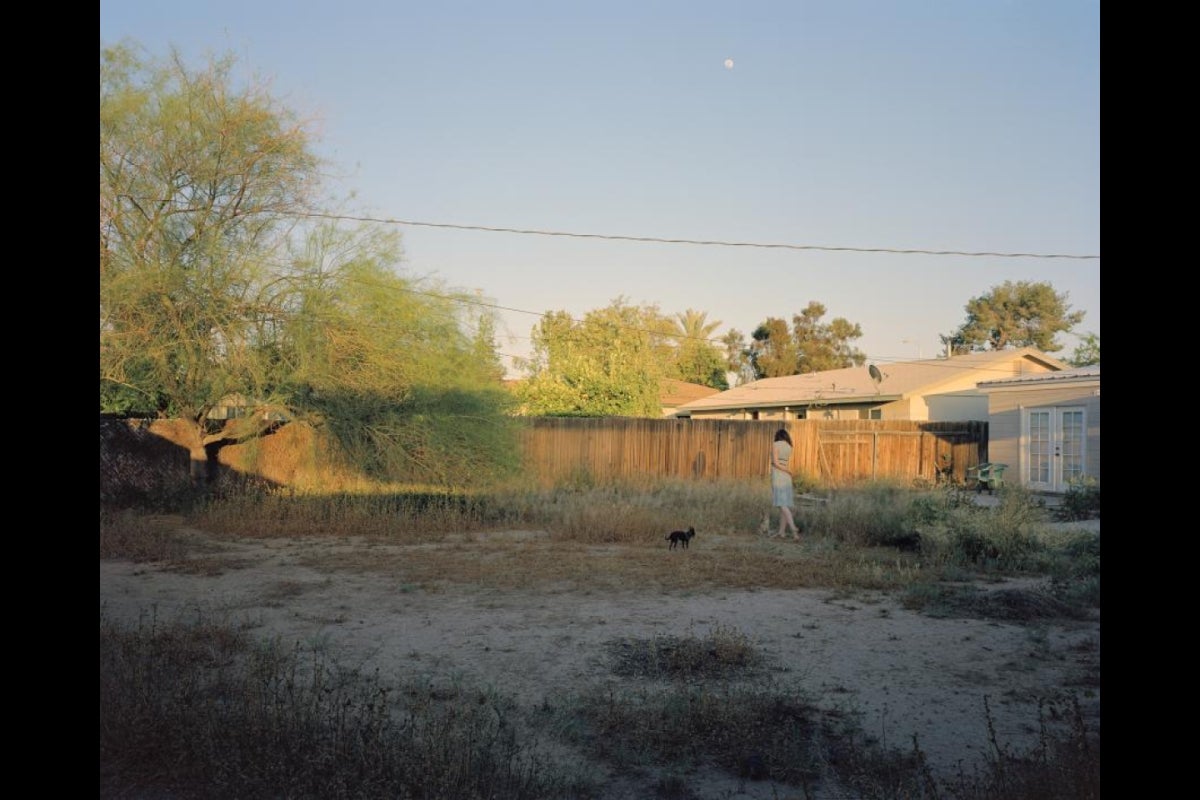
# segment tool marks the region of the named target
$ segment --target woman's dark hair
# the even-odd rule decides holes
[[[789,445],[793,444],[790,436],[785,428],[780,428],[776,433],[774,437],[774,441],[786,441]]]

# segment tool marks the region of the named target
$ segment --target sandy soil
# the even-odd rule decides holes
[[[604,645],[616,638],[693,635],[702,636],[718,626],[739,630],[756,642],[782,678],[795,682],[822,704],[858,712],[864,728],[889,745],[909,750],[914,733],[934,769],[945,770],[978,764],[989,746],[983,702],[988,697],[1000,742],[1019,750],[1037,741],[1038,702],[1081,698],[1089,726],[1099,730],[1100,619],[1015,621],[929,616],[903,608],[896,598],[876,593],[839,594],[819,590],[694,592],[689,594],[453,591],[428,594],[398,584],[396,578],[380,572],[335,573],[309,567],[315,555],[335,556],[367,545],[351,540],[263,540],[213,543],[224,568],[217,574],[189,574],[154,565],[117,561],[99,562],[100,607],[118,619],[186,619],[198,611],[256,621],[255,634],[324,648],[351,663],[392,675],[417,669],[452,673],[499,689],[533,705],[550,692],[612,677]],[[713,798],[780,798],[779,788],[730,780],[710,786]],[[990,590],[1039,589],[1036,584],[1007,582],[985,586]]]

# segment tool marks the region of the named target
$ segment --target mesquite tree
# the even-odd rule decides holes
[[[193,479],[204,484],[218,448],[296,421],[324,428],[354,464],[382,477],[460,483],[487,473],[511,454],[491,319],[469,296],[403,277],[397,269],[402,256],[398,234],[362,227],[348,231],[328,222],[317,222],[321,167],[306,123],[259,85],[238,83],[231,58],[216,59],[193,71],[175,53],[163,60],[148,59],[126,44],[100,51],[100,410],[145,411],[188,420]],[[217,411],[233,407],[236,419]]]

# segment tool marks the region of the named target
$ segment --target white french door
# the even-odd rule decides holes
[[[1065,491],[1072,481],[1084,476],[1086,433],[1085,409],[1081,407],[1056,407],[1043,409],[1030,409],[1024,414],[1025,470],[1028,488],[1045,491]]]

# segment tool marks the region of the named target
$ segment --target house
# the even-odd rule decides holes
[[[698,419],[842,419],[937,421],[989,420],[988,396],[978,388],[981,381],[1045,374],[1063,370],[1068,365],[1032,347],[964,354],[952,357],[856,367],[759,380],[679,406],[674,416]]]
[[[662,416],[667,417],[675,417],[680,406],[692,401],[718,394],[721,390],[701,384],[692,383],[674,379],[665,379],[661,382],[660,391],[660,402],[662,406]]]
[[[1075,480],[1100,479],[1100,364],[1046,373],[985,380],[978,387],[988,398],[989,424],[989,460],[1010,465],[1004,478],[1036,491],[1065,492]]]

